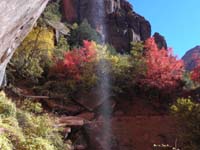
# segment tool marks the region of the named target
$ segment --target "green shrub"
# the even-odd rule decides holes
[[[65,150],[63,149],[69,150],[70,145],[64,143],[62,137],[59,132],[59,128],[54,128],[54,122],[52,118],[45,114],[43,115],[36,115],[27,111],[21,110],[16,108],[15,104],[14,104],[6,97],[4,93],[0,92],[0,107],[2,111],[0,113],[1,113],[0,120],[0,148],[3,150],[15,150],[13,149],[22,150]],[[27,108],[28,111],[31,108]],[[29,107],[28,104],[27,107]]]
[[[61,10],[60,6],[61,0],[53,0],[55,1],[50,1],[44,11],[42,15],[43,18],[44,16],[44,19],[56,21],[61,21],[62,17]]]
[[[23,106],[19,107],[23,110],[30,112],[37,113],[41,113],[43,111],[41,103],[35,102],[35,103],[30,100],[32,99],[27,99],[23,100],[23,103],[21,105]]]
[[[132,68],[130,61],[129,62],[130,56],[128,55],[124,55],[119,54],[115,55],[111,55],[110,57],[111,63],[111,71],[112,87],[113,92],[116,94],[122,93],[128,90],[133,85],[133,81]]]
[[[133,67],[134,71],[133,75],[134,75],[136,79],[137,76],[144,75],[146,71],[145,61],[144,54],[144,46],[143,42],[133,42],[131,43],[132,47],[130,52],[131,58],[131,66]]]
[[[6,100],[4,99],[7,99],[4,93],[1,92],[0,95],[0,116],[4,118],[7,117],[15,117],[16,115],[16,110],[17,112],[15,104],[13,103],[9,100],[4,101]]]
[[[117,95],[122,93],[127,92],[127,90],[133,86],[133,78],[134,80],[132,73],[133,69],[131,65],[131,59],[130,55],[124,55],[116,53],[112,47],[108,45],[101,45],[97,44],[97,60],[96,65],[98,65],[102,60],[107,62],[107,65],[108,69],[105,69],[109,72],[107,73],[110,77],[109,76],[111,84],[111,90],[112,94]],[[97,79],[99,79],[99,77],[97,74]],[[105,71],[104,69],[103,72]],[[104,68],[103,66],[102,68]]]
[[[64,35],[60,35],[59,39],[54,51],[54,56],[55,58],[60,60],[63,59],[63,53],[67,52],[67,50],[68,52],[70,48],[66,37]]]
[[[0,134],[0,146],[1,150],[13,150],[13,146],[9,139],[3,134]]]
[[[22,150],[55,150],[55,147],[47,140],[40,137],[35,137],[37,138],[32,137],[30,138],[28,138],[23,144],[22,142],[21,149]]]
[[[179,98],[176,103],[171,108],[172,112],[176,118],[177,120],[178,129],[180,129],[179,133],[182,144],[183,142],[183,147],[180,149],[187,150],[198,150],[200,149],[200,145],[199,141],[200,137],[200,104],[194,102],[189,98]]]
[[[69,39],[69,42],[72,48],[74,47],[78,47],[82,45],[83,45],[83,40],[86,40],[99,42],[100,40],[100,36],[95,29],[92,28],[90,24],[89,24],[87,20],[85,20],[78,26],[74,27],[74,30],[73,28],[70,34],[71,35]]]
[[[138,65],[133,66],[133,58],[136,59],[136,55],[124,55],[116,53],[113,47],[109,45],[94,44],[93,47],[92,54],[95,53],[95,55],[89,55],[89,58],[93,56],[92,61],[81,62],[82,54],[81,50],[85,48],[80,48],[77,55],[77,49],[72,50],[68,53],[64,55],[64,59],[61,59],[61,62],[67,62],[69,67],[67,69],[67,64],[64,65],[59,62],[56,68],[56,71],[52,71],[54,78],[50,76],[50,81],[44,85],[44,90],[51,91],[47,93],[55,93],[60,95],[64,95],[69,98],[75,96],[79,91],[84,92],[90,91],[91,89],[96,87],[99,81],[101,75],[99,74],[99,66],[102,61],[106,61],[108,69],[105,71],[109,71],[106,73],[110,76],[111,84],[111,91],[116,95],[120,93],[127,92],[134,87],[137,76],[140,72],[139,71]],[[71,68],[75,65],[75,69]],[[104,67],[100,67],[100,68],[104,69]],[[105,70],[101,70],[103,73]],[[70,70],[72,73],[74,74],[70,74]],[[76,78],[78,74],[78,79]]]
[[[46,69],[50,66],[54,47],[54,33],[52,29],[51,28],[41,27],[35,27],[24,40],[14,54],[14,55],[8,67],[8,71],[9,75],[10,76],[15,79],[15,78],[22,79],[27,79],[35,81],[37,81],[37,79],[41,77],[45,70]]]
[[[196,88],[200,85],[196,83],[191,79],[191,73],[187,72],[184,72],[182,82],[183,80],[184,87],[182,87],[186,90],[191,90]]]

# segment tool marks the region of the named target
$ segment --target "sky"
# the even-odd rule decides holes
[[[154,32],[158,32],[165,37],[166,40],[169,47],[173,48],[174,52],[174,54],[178,56],[180,58],[184,55],[186,51],[198,45],[200,45],[200,0],[128,0],[133,6],[134,11],[143,16],[150,22],[152,30],[152,35]]]

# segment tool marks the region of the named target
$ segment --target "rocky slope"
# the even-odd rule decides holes
[[[1,17],[0,26],[0,77],[0,86],[2,83],[2,79],[3,81],[5,69],[16,48],[18,47],[20,43],[25,37],[28,33],[40,15],[44,9],[48,1],[49,0],[8,0],[1,0],[0,3],[0,19]]]
[[[182,58],[185,64],[185,69],[189,71],[191,71],[196,65],[196,58],[200,57],[200,46],[197,46],[193,48],[189,50],[188,50]]]
[[[120,52],[130,50],[130,43],[133,41],[143,41],[151,36],[151,26],[149,22],[145,18],[138,14],[133,10],[132,5],[128,1],[124,0],[101,0],[103,1],[97,0],[63,0],[63,8],[65,13],[65,17],[68,22],[80,22],[87,19],[92,26],[101,34],[105,37],[105,41],[111,44]],[[155,34],[156,42],[159,43],[159,47],[167,47],[166,42],[163,37],[158,34]]]

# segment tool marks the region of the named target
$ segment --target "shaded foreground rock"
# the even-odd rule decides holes
[[[4,76],[6,67],[15,50],[19,45],[21,42],[29,32],[40,15],[43,11],[45,7],[49,0],[1,0],[0,3],[0,19],[1,17],[0,26],[0,77],[0,86],[1,86]]]

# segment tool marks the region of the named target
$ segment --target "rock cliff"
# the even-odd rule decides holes
[[[151,27],[149,22],[143,17],[133,11],[132,6],[128,1],[124,0],[68,0],[63,0],[65,13],[65,18],[70,22],[76,21],[79,22],[84,21],[82,20],[87,19],[91,25],[101,33],[105,35],[105,41],[111,44],[119,51],[130,50],[130,42],[134,41],[145,40],[151,36]],[[72,7],[69,10],[68,6]],[[72,13],[76,12],[76,14]]]
[[[1,0],[0,3],[0,19],[1,17],[0,26],[0,77],[0,84],[1,86],[4,77],[5,69],[16,48],[17,48],[20,43],[28,33],[31,29],[38,18],[43,11],[45,7],[48,2],[48,0]]]
[[[200,57],[200,46],[197,46],[193,48],[189,50],[188,50],[182,58],[184,62],[185,66],[185,69],[189,71],[191,71],[196,65],[196,59],[199,59]]]
[[[129,51],[131,47],[130,43],[137,41],[143,41],[151,36],[151,26],[149,22],[145,18],[138,14],[134,11],[131,4],[126,0],[63,0],[63,8],[66,20],[71,23],[76,22],[81,22],[86,18],[93,28],[94,28],[105,37],[104,41],[111,44],[120,52]],[[163,36],[158,33],[155,33],[154,36],[159,48],[167,48],[167,44]]]
[[[153,36],[155,40],[156,44],[157,42],[158,48],[162,49],[160,48],[163,48],[167,49],[167,43],[164,37],[165,36],[160,35],[159,33],[155,32]]]

